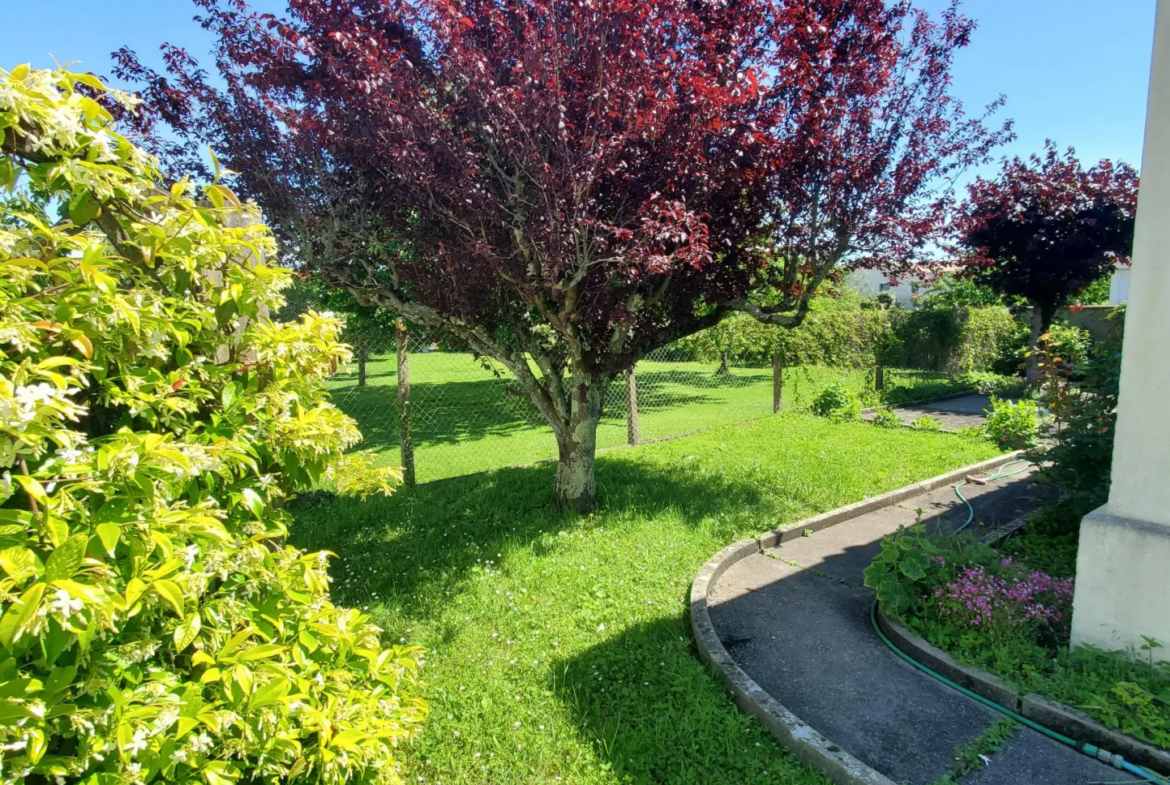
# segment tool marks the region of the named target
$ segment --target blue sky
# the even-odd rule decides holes
[[[1004,153],[1026,154],[1040,149],[1046,138],[1076,149],[1083,160],[1094,161],[1103,157],[1120,158],[1138,166],[1140,160],[1154,18],[1155,0],[967,0],[964,11],[981,24],[970,47],[960,54],[955,73],[955,93],[974,111],[1004,93],[1009,101],[1002,114],[1015,119],[1019,139]],[[34,66],[52,66],[52,58],[80,61],[80,66],[103,75],[109,74],[109,53],[123,44],[135,49],[148,60],[157,60],[157,45],[165,40],[186,46],[199,57],[207,51],[210,38],[190,20],[195,10],[187,0],[100,0],[101,12],[95,13],[95,0],[0,0],[0,13],[13,33],[5,36],[0,65],[7,68],[30,60]],[[946,7],[948,0],[916,0],[917,5],[931,12]],[[283,5],[280,0],[259,0],[256,4],[272,11]]]

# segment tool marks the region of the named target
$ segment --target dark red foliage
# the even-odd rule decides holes
[[[184,51],[164,46],[168,74],[150,72],[129,51],[118,52],[119,76],[139,85],[148,104],[142,130],[160,120],[187,149],[209,142],[237,175],[239,190],[257,199],[295,257],[364,300],[438,327],[509,366],[564,440],[581,384],[605,383],[649,351],[742,310],[775,324],[798,324],[819,284],[851,263],[902,272],[941,236],[952,179],[1011,133],[966,116],[948,91],[953,54],[967,43],[973,26],[953,8],[934,20],[902,3],[866,0],[292,0],[284,18],[253,14],[242,0],[195,0],[218,42],[214,80]],[[542,376],[530,374],[525,354],[540,364]]]
[[[1007,161],[996,180],[977,179],[969,188],[969,195],[957,223],[974,277],[1005,295],[1023,297],[1039,310],[1045,328],[1059,307],[1118,263],[1128,264],[1132,246],[1138,190],[1138,173],[1128,164],[1103,160],[1086,171],[1070,148],[1062,155],[1050,141],[1043,156]]]

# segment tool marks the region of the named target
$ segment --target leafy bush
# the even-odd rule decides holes
[[[897,428],[902,427],[904,423],[899,415],[890,408],[883,407],[875,410],[872,420],[873,424],[885,428]]]
[[[816,416],[847,420],[854,420],[860,418],[861,408],[860,398],[842,382],[838,381],[821,389],[814,398],[810,408],[812,412]]]
[[[884,363],[893,367],[909,367],[945,372],[955,375],[971,372],[994,370],[1005,348],[1013,343],[1018,328],[1009,310],[1002,306],[953,308],[927,307],[914,311],[890,311],[893,324],[893,336],[884,355]]]
[[[1087,330],[1057,320],[1050,326],[1048,331],[1041,336],[1039,348],[1042,364],[1051,364],[1058,368],[1064,368],[1071,372],[1075,373],[1088,358],[1092,347],[1092,336]]]
[[[939,432],[944,430],[944,424],[938,419],[929,415],[922,415],[911,422],[910,427],[917,430],[935,432]]]
[[[1015,402],[992,396],[991,401],[991,409],[984,424],[985,431],[990,439],[1007,449],[1014,450],[1033,446],[1040,432],[1041,423],[1036,403],[1026,399]]]
[[[360,457],[343,453],[361,438],[355,424],[327,401],[320,381],[349,357],[336,318],[311,312],[292,324],[271,323],[265,313],[279,308],[289,272],[262,263],[276,249],[258,215],[218,182],[200,189],[184,179],[165,189],[151,159],[111,129],[111,113],[98,101],[132,103],[89,76],[22,68],[0,73],[0,128],[5,129],[0,185],[17,190],[23,210],[5,213],[0,227],[0,469],[0,680],[5,781],[176,782],[397,782],[397,746],[417,733],[427,708],[415,692],[419,650],[380,644],[380,630],[364,615],[329,602],[326,552],[307,554],[286,545],[284,500],[330,476],[342,491],[388,493],[398,481],[395,471],[368,469]],[[46,208],[58,205],[64,216],[54,223]]]
[[[941,550],[927,534],[921,524],[908,528],[900,528],[898,532],[882,539],[880,552],[864,572],[864,584],[873,589],[884,611],[892,617],[905,620],[918,606],[922,598],[929,593],[932,573],[938,566]]]
[[[1020,387],[1020,382],[1018,378],[987,371],[973,371],[961,375],[957,380],[958,384],[965,389],[974,390],[985,395],[1003,395]]]
[[[888,315],[884,311],[863,308],[861,299],[855,292],[845,291],[836,298],[825,296],[815,298],[811,311],[801,325],[793,329],[763,324],[746,314],[732,315],[714,327],[683,339],[672,345],[681,357],[702,362],[720,363],[727,362],[756,367],[769,365],[777,352],[786,368],[804,365],[824,365],[836,367],[871,368],[876,364],[876,353],[888,338],[890,327]]]
[[[1048,462],[1039,477],[1058,486],[1081,508],[1090,509],[1104,502],[1108,495],[1121,366],[1121,341],[1119,336],[1094,349],[1082,366],[1077,380],[1069,367],[1056,364],[1044,364],[1041,369],[1040,401],[1053,416],[1045,431],[1052,446],[1040,457]],[[1123,319],[1124,309],[1117,309],[1113,316],[1115,322]]]

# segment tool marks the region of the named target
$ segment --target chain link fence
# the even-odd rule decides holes
[[[366,438],[360,449],[373,450],[388,463],[405,466],[414,481],[425,482],[552,459],[557,455],[556,439],[536,408],[500,363],[449,348],[441,336],[411,327],[400,340],[392,326],[368,335],[351,336],[356,359],[327,382],[335,403],[358,421]],[[616,378],[606,392],[597,442],[600,449],[660,440],[728,424],[768,417],[776,410],[776,368],[748,364],[732,359],[717,363],[695,361],[684,347],[666,347],[639,361],[632,379]],[[874,401],[875,370],[804,366],[782,369],[782,406],[789,411],[807,408],[817,390],[838,380],[870,401]],[[903,398],[915,398],[915,391],[943,383],[942,374],[886,368],[885,385],[903,392]]]

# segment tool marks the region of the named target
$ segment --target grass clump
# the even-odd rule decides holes
[[[429,651],[424,673],[432,715],[403,772],[409,782],[516,784],[708,783],[729,785],[826,782],[782,751],[759,722],[737,711],[727,692],[695,658],[686,613],[690,581],[706,559],[729,542],[995,455],[994,445],[946,435],[882,429],[791,414],[599,457],[597,474],[601,510],[592,516],[557,516],[548,508],[552,466],[517,468],[404,489],[393,497],[362,503],[318,495],[297,504],[294,540],[306,547],[327,547],[341,556],[333,566],[335,594]]]
[[[890,408],[886,407],[879,407],[875,411],[871,421],[874,425],[884,428],[901,428],[904,424],[900,416]]]

